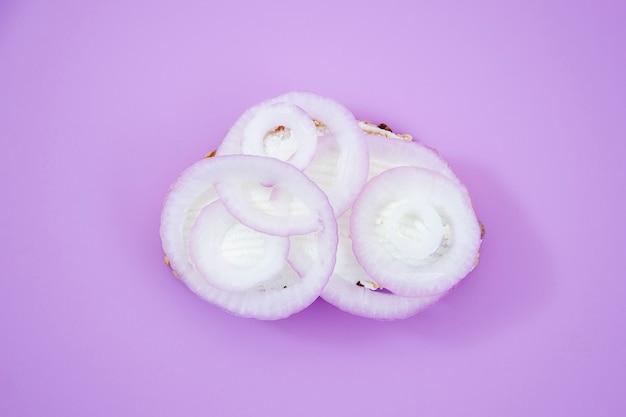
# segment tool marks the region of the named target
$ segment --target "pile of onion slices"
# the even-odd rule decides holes
[[[270,320],[285,318],[304,309],[319,297],[345,311],[361,316],[385,320],[406,318],[432,304],[452,288],[476,266],[484,230],[475,215],[468,191],[437,152],[405,135],[396,135],[386,126],[357,121],[350,111],[336,101],[310,93],[292,92],[263,102],[247,110],[233,125],[215,152],[185,170],[171,187],[162,210],[160,232],[167,263],[177,277],[201,298],[235,315]]]

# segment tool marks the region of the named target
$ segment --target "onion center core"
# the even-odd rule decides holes
[[[444,238],[444,226],[440,215],[433,206],[412,201],[406,201],[395,205],[385,223],[385,237],[391,245],[391,250],[396,257],[420,260],[427,258],[436,252],[441,245]]]
[[[266,133],[263,139],[263,149],[266,155],[285,161],[288,161],[296,151],[298,147],[298,144],[295,137],[292,133],[292,130],[287,127],[279,126]]]
[[[317,145],[317,131],[311,118],[301,108],[283,103],[279,103],[272,105],[266,105],[259,108],[245,126],[241,134],[241,150],[244,154],[257,155],[275,158],[293,165],[301,170],[308,166],[314,157]]]

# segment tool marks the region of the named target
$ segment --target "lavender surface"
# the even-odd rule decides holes
[[[0,262],[0,416],[317,416],[321,415],[610,416],[626,415],[626,341],[625,318],[626,178],[626,51],[626,4],[616,1],[460,2],[229,2],[10,0],[0,2],[0,167],[3,183],[0,204]],[[293,90],[308,90],[338,100],[359,118],[385,124],[437,148],[472,193],[474,206],[487,231],[478,268],[435,305],[411,319],[382,323],[347,314],[321,300],[285,321],[262,322],[234,317],[197,298],[163,266],[158,223],[164,196],[177,175],[212,149],[245,109],[263,100]]]

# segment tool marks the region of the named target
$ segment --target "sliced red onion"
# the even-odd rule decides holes
[[[302,170],[308,166],[314,156],[317,144],[317,130],[313,121],[304,111],[297,106],[281,102],[275,103],[264,102],[247,110],[235,123],[226,136],[217,150],[216,155],[242,154],[272,157],[289,163]]]
[[[161,236],[164,250],[172,268],[186,285],[200,297],[237,315],[262,319],[277,319],[286,317],[305,308],[317,298],[326,284],[334,266],[337,243],[336,221],[328,201],[322,192],[296,168],[277,159],[239,155],[208,158],[197,163],[184,172],[172,187],[164,205],[161,222]],[[306,208],[316,220],[316,227],[311,233],[289,237],[290,243],[286,242],[287,238],[274,235],[267,236],[255,226],[262,226],[262,218],[255,217],[253,212],[247,212],[246,223],[233,212],[227,212],[227,206],[218,196],[215,186],[227,177],[231,181],[243,172],[258,172],[257,181],[282,177],[281,187],[290,194],[295,186],[306,189],[307,201],[314,205]],[[250,243],[262,246],[264,250],[251,253]],[[298,260],[298,268],[292,267],[293,258]],[[247,277],[246,272],[259,275]],[[237,243],[243,246],[237,250]]]
[[[410,136],[394,134],[385,126],[356,121],[350,112],[335,101],[309,93],[293,92],[264,102],[246,111],[229,131],[214,157],[196,164],[186,171],[172,188],[163,210],[161,232],[164,249],[174,272],[198,295],[236,315],[266,319],[286,317],[306,307],[321,293],[327,301],[352,314],[386,320],[408,317],[433,303],[471,271],[475,265],[481,239],[481,229],[473,211],[468,192],[436,150],[411,140]]]
[[[352,240],[350,236],[350,210],[338,220],[339,245],[337,251],[337,262],[332,276],[322,293],[322,298],[344,311],[360,316],[382,320],[389,320],[402,319],[413,315],[435,302],[439,297],[438,295],[426,297],[404,297],[385,290],[369,275],[365,272],[354,256],[352,249]]]
[[[405,296],[427,296],[444,293],[456,284],[471,271],[477,257],[481,236],[480,226],[463,185],[434,171],[413,167],[399,167],[390,169],[370,180],[354,203],[350,226],[354,254],[365,271],[377,282],[394,293]]]
[[[368,274],[358,262],[353,252],[350,230],[350,210],[338,220],[339,241],[336,267],[322,295],[325,300],[345,311],[361,316],[385,320],[405,318],[417,313],[439,299],[443,294],[409,297],[393,293],[388,287],[384,287],[378,279]],[[368,143],[370,155],[369,178],[374,177],[390,169],[403,166],[411,166],[425,168],[439,173],[455,183],[460,182],[447,164],[436,151],[418,142],[411,142],[404,136],[397,135],[367,123],[361,123],[361,128],[364,129],[363,140]],[[389,238],[388,244],[398,246],[411,251],[414,256],[425,256],[437,250],[445,236],[444,226],[432,229],[425,239],[411,240],[395,233],[395,229],[402,226],[400,220],[402,211],[412,211],[420,214],[427,223],[437,224],[438,213],[433,207],[416,201],[406,201],[391,208],[391,218],[396,220],[387,222],[382,230]],[[318,154],[328,153],[332,152],[333,143],[320,140],[318,147]],[[315,182],[323,182],[323,177]]]
[[[325,153],[317,153],[315,158],[305,170],[306,174],[315,181],[322,176],[330,180],[318,184],[328,197],[336,217],[341,216],[351,205],[365,183],[369,164],[367,144],[362,140],[362,133],[356,120],[350,111],[336,101],[310,93],[298,92],[292,92],[270,100],[271,103],[285,103],[297,106],[301,108],[322,127],[318,131],[321,136],[330,135],[334,147],[328,147]]]

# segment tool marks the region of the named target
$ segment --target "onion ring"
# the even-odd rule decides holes
[[[320,125],[319,136],[328,136],[333,143],[332,152],[317,153],[310,165],[305,169],[305,173],[326,193],[333,209],[336,217],[341,216],[350,207],[366,181],[369,163],[367,145],[362,139],[362,132],[356,120],[350,111],[336,101],[312,93],[292,92],[270,100],[271,103],[286,103],[300,107],[313,119]],[[321,182],[320,178],[325,178],[330,180]]]
[[[318,297],[329,278],[334,266],[337,243],[337,226],[332,210],[325,195],[300,171],[288,164],[275,159],[255,156],[236,155],[210,158],[198,162],[186,170],[173,185],[166,199],[161,218],[160,232],[166,257],[179,278],[198,296],[236,315],[270,320],[283,318],[302,310]],[[223,180],[242,170],[266,173],[257,179],[266,182],[268,177],[277,176],[287,178],[282,184],[290,193],[293,187],[305,188],[311,204],[310,213],[315,220],[316,228],[307,234],[284,236],[274,235],[262,238],[276,241],[270,265],[260,260],[254,264],[262,279],[244,279],[234,284],[227,275],[233,267],[246,268],[236,264],[223,269],[230,259],[222,259],[215,264],[211,263],[217,255],[211,255],[207,261],[204,257],[203,249],[215,247],[210,241],[223,242],[228,231],[238,220],[244,226],[262,234],[269,234],[255,226],[262,225],[262,219],[258,219],[248,213],[246,220],[231,212],[219,214],[221,210],[228,211],[228,206],[220,198],[215,186]],[[307,268],[294,268],[291,263],[294,258]],[[237,257],[249,256],[249,251],[243,249]],[[247,241],[246,234],[234,236],[243,242]],[[214,225],[214,221],[223,222],[225,217],[229,219],[224,227],[220,223]],[[227,258],[223,248],[219,256]],[[285,247],[290,248],[285,258]],[[217,271],[206,272],[217,267]],[[254,233],[254,239],[261,238]],[[245,271],[240,271],[241,278]]]
[[[414,167],[399,167],[387,170],[369,181],[354,204],[350,224],[354,254],[364,270],[380,284],[397,294],[405,296],[429,296],[443,293],[451,288],[470,272],[474,265],[481,241],[481,229],[463,186],[436,172]]]
[[[281,102],[275,103],[264,102],[247,110],[235,123],[229,131],[216,151],[216,155],[242,154],[272,157],[287,162],[301,170],[305,169],[310,163],[314,157],[317,144],[317,131],[313,120],[301,109],[297,106]]]

